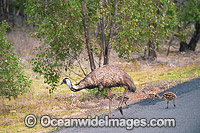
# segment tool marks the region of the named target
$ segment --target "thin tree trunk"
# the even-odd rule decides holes
[[[7,0],[4,0],[4,18],[8,23],[8,11],[7,8],[8,10],[7,5]]]
[[[200,38],[200,24],[198,21],[195,25],[195,31],[188,45],[188,49],[194,51],[195,51],[196,47],[197,44]]]
[[[16,13],[16,16],[18,16],[20,12],[23,8],[23,0],[21,0],[21,3],[20,7]]]
[[[15,26],[16,14],[16,0],[13,0],[13,28]]]
[[[111,13],[111,24],[109,36],[107,44],[105,46],[105,50],[104,61],[104,65],[109,64],[110,51],[111,47],[110,44],[110,40],[111,42],[114,34],[115,25],[116,21],[117,10],[118,4],[118,0],[115,0],[114,3],[114,7],[113,5],[114,11],[115,12]],[[112,20],[113,19],[115,20]]]
[[[3,21],[4,17],[4,5],[3,0],[0,0],[0,21]]]
[[[24,5],[23,7],[24,2],[27,2],[23,0],[21,0],[21,4],[22,10],[21,8],[22,20],[22,25],[23,27],[25,23],[26,25],[26,14],[24,12]]]
[[[104,0],[101,0],[101,13],[100,11],[101,16],[102,16],[100,20],[101,30],[101,48],[99,60],[99,67],[103,66],[102,65],[102,56],[105,55],[105,51],[104,53],[105,49],[105,45],[106,41],[105,33],[104,28],[105,30],[104,22],[103,11],[102,7],[103,9],[104,4]]]
[[[96,69],[94,61],[93,53],[92,50],[89,37],[89,33],[86,20],[86,8],[84,4],[84,0],[83,2],[82,0],[81,5],[83,13],[83,18],[82,19],[84,27],[85,36],[87,48],[89,58],[91,70],[92,71]]]
[[[156,48],[156,47],[154,42],[149,40],[148,44],[147,42],[148,50],[148,57],[153,58],[151,59],[155,60],[157,59]]]
[[[83,68],[82,67],[80,62],[76,56],[75,57],[76,61],[77,59],[78,64],[82,71],[85,76],[86,76],[86,74]]]
[[[170,49],[172,43],[175,39],[175,37],[173,36],[169,43],[168,51],[167,52],[167,57],[169,55]]]

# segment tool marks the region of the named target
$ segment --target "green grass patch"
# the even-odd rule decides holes
[[[195,65],[179,67],[169,68],[165,67],[156,67],[152,69],[147,70],[149,71],[131,72],[129,73],[134,80],[136,84],[137,87],[141,87],[141,85],[145,84],[149,84],[153,85],[154,83],[158,83],[162,84],[165,83],[169,83],[169,85],[171,81],[186,81],[200,76],[200,65],[198,64]]]

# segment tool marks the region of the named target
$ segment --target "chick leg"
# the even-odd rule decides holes
[[[176,107],[175,102],[175,100],[173,100],[174,107]]]

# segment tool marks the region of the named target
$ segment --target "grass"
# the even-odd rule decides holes
[[[43,78],[38,75],[34,73],[29,69],[27,69],[26,72],[27,75],[31,76],[32,80],[32,84],[29,90],[29,92],[20,96],[15,100],[0,99],[1,103],[0,114],[1,123],[0,121],[0,132],[47,132],[56,129],[51,127],[47,128],[41,127],[39,123],[33,128],[29,128],[24,125],[24,119],[26,115],[31,114],[35,114],[39,119],[42,115],[46,114],[52,117],[59,118],[65,118],[86,117],[90,115],[94,117],[108,111],[107,105],[101,106],[96,106],[97,102],[95,99],[91,100],[91,95],[86,91],[82,91],[78,93],[71,92],[67,86],[61,86],[50,96],[46,87],[47,85],[43,83]],[[180,67],[176,67],[156,66],[152,68],[140,71],[128,72],[129,75],[133,78],[137,88],[141,88],[145,86],[153,86],[166,84],[175,85],[181,82],[188,81],[192,79],[200,76],[200,64],[189,65]],[[111,91],[117,93],[122,93],[122,89],[116,88]],[[72,108],[71,106],[72,100],[74,104]],[[87,104],[81,104],[86,103]]]
[[[187,81],[193,78],[200,76],[200,64],[194,64],[196,65],[191,65],[179,67],[175,67],[171,68],[172,67],[160,67],[158,66],[152,69],[147,70],[138,72],[131,72],[129,73],[132,78],[136,81],[136,86],[140,88],[142,85],[146,84],[154,86],[156,84],[164,84],[164,83],[168,84],[172,84],[174,81],[181,82]]]

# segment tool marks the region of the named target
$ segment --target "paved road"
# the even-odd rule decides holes
[[[170,91],[173,92],[178,96],[176,100],[176,108],[174,108],[172,103],[170,101],[169,105],[169,109],[165,109],[167,103],[163,100],[158,99],[156,100],[154,105],[151,103],[149,103],[150,99],[145,99],[141,101],[131,105],[127,108],[123,108],[124,114],[125,115],[121,116],[118,110],[116,110],[113,114],[112,112],[114,118],[145,118],[149,119],[154,118],[175,118],[176,120],[176,127],[171,128],[167,127],[167,128],[163,127],[159,128],[159,127],[152,128],[154,127],[149,127],[141,128],[143,127],[134,128],[131,130],[127,130],[124,128],[88,128],[74,128],[76,127],[70,128],[62,128],[55,131],[53,131],[57,133],[68,132],[80,132],[84,133],[103,132],[108,132],[121,133],[123,132],[150,133],[200,133],[200,77],[176,86],[166,91]],[[159,94],[161,95],[165,92],[163,92]],[[103,117],[105,116],[100,116]]]

